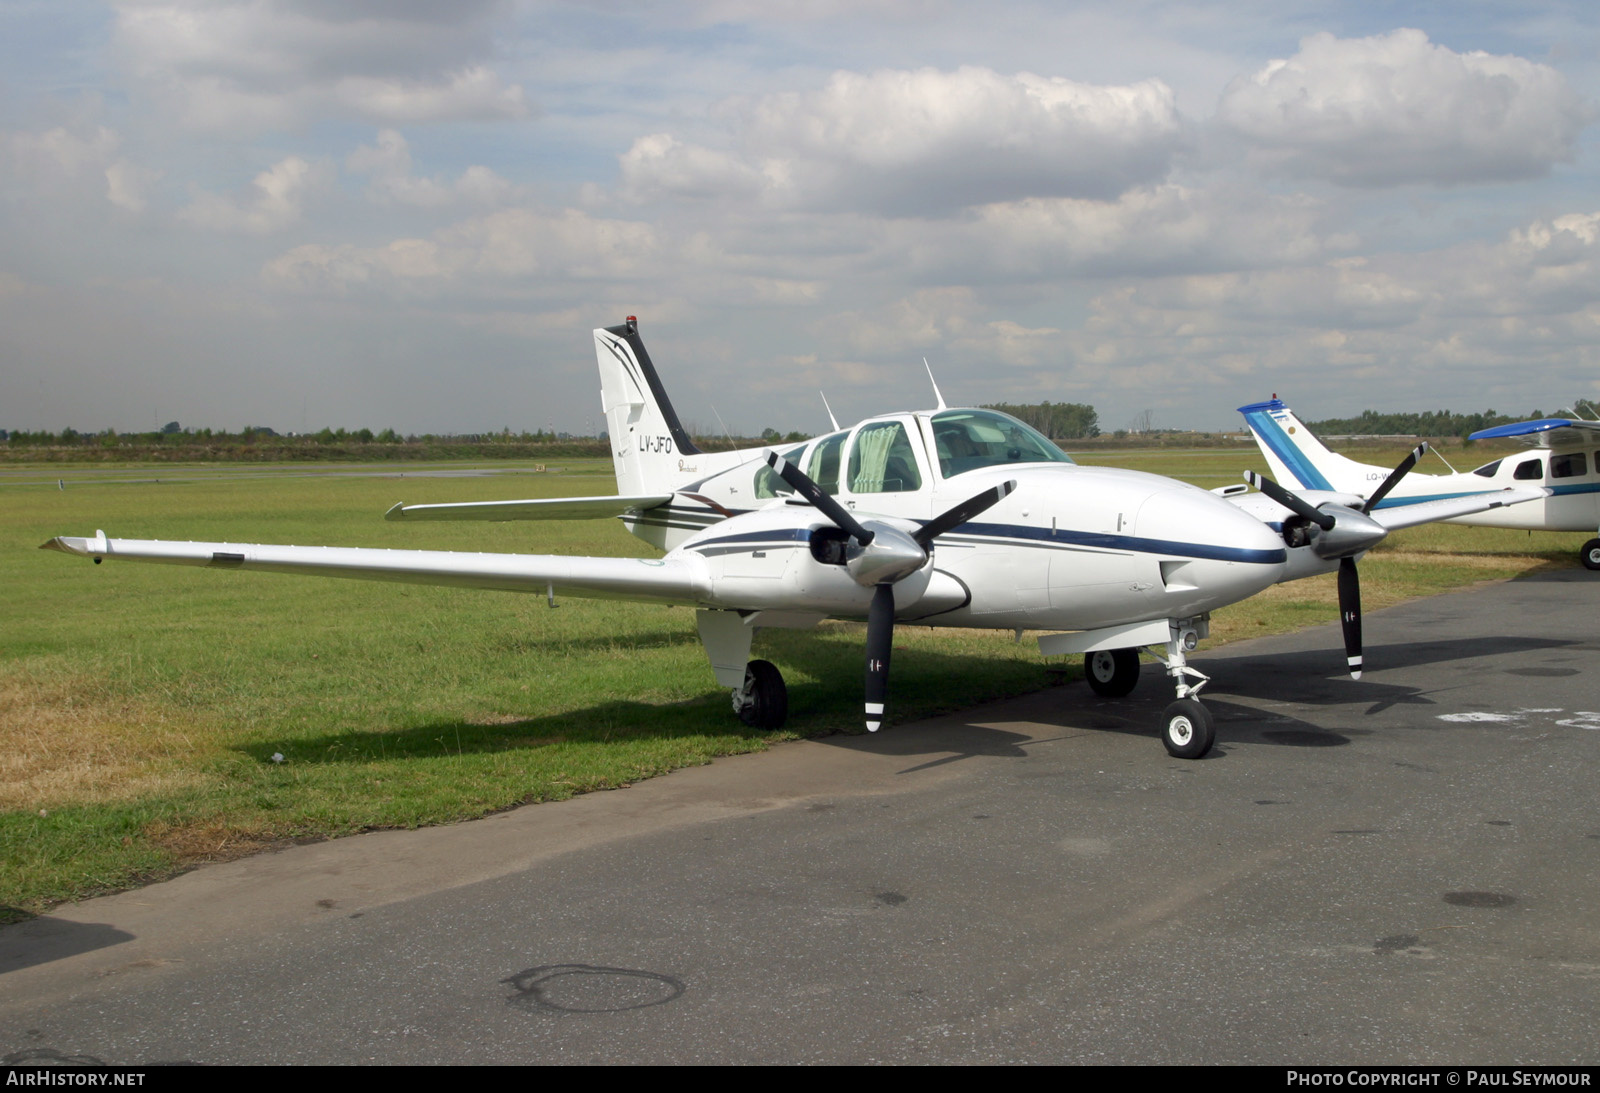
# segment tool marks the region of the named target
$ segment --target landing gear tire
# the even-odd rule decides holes
[[[1085,677],[1093,691],[1102,697],[1115,698],[1126,696],[1133,690],[1139,678],[1140,666],[1137,649],[1117,649],[1091,652],[1085,655],[1084,668]]]
[[[734,708],[741,722],[749,727],[774,731],[783,725],[787,716],[787,696],[786,687],[780,672],[772,663],[764,660],[755,660],[748,663],[743,687],[734,692]]]
[[[1600,538],[1595,538],[1586,542],[1581,549],[1580,558],[1584,567],[1590,570],[1600,570]]]
[[[1176,701],[1167,707],[1164,716],[1163,743],[1169,754],[1177,758],[1198,759],[1208,753],[1214,742],[1214,725],[1208,710],[1197,700],[1190,698]]]

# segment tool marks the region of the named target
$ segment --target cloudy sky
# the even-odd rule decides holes
[[[822,430],[821,389],[842,419],[930,404],[924,356],[950,402],[1089,401],[1109,430],[1149,409],[1157,426],[1233,428],[1236,406],[1277,392],[1311,419],[1373,409],[1551,409],[1600,390],[1600,9],[1589,3],[962,3],[922,0],[553,3],[523,0],[6,0],[0,7],[0,427],[136,430],[161,425],[385,428],[416,432],[599,427],[591,329],[635,314],[684,419],[709,428]]]

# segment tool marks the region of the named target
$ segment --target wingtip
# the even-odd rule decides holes
[[[39,549],[56,551],[77,556],[86,556],[90,553],[89,540],[79,537],[57,536],[39,545]]]
[[[404,511],[406,507],[404,503],[397,503],[384,513],[384,519],[387,521],[395,521],[404,519],[405,514]]]

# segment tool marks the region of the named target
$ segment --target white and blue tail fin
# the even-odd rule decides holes
[[[1365,494],[1388,475],[1388,468],[1360,463],[1328,450],[1280,399],[1247,405],[1239,408],[1276,480],[1291,488]],[[1372,478],[1373,471],[1380,472],[1377,479]]]
[[[624,324],[593,331],[602,390],[602,408],[606,417],[620,495],[666,494],[695,476],[696,457],[702,454],[681,424],[669,400],[640,337],[636,318],[630,316]]]

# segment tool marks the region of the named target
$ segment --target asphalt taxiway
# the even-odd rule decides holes
[[[1336,626],[1200,652],[1219,745],[1198,763],[1167,758],[1154,729],[1172,691],[1152,665],[1129,699],[1099,701],[1081,683],[879,734],[802,742],[598,794],[445,828],[371,834],[200,869],[166,884],[82,903],[0,931],[0,1057],[12,1062],[72,1058],[110,1063],[1150,1062],[1325,1063],[1600,1063],[1593,1029],[1600,993],[1600,814],[1595,805],[1600,712],[1593,677],[1600,636],[1600,583],[1574,569],[1368,613],[1366,677],[1348,680]]]

